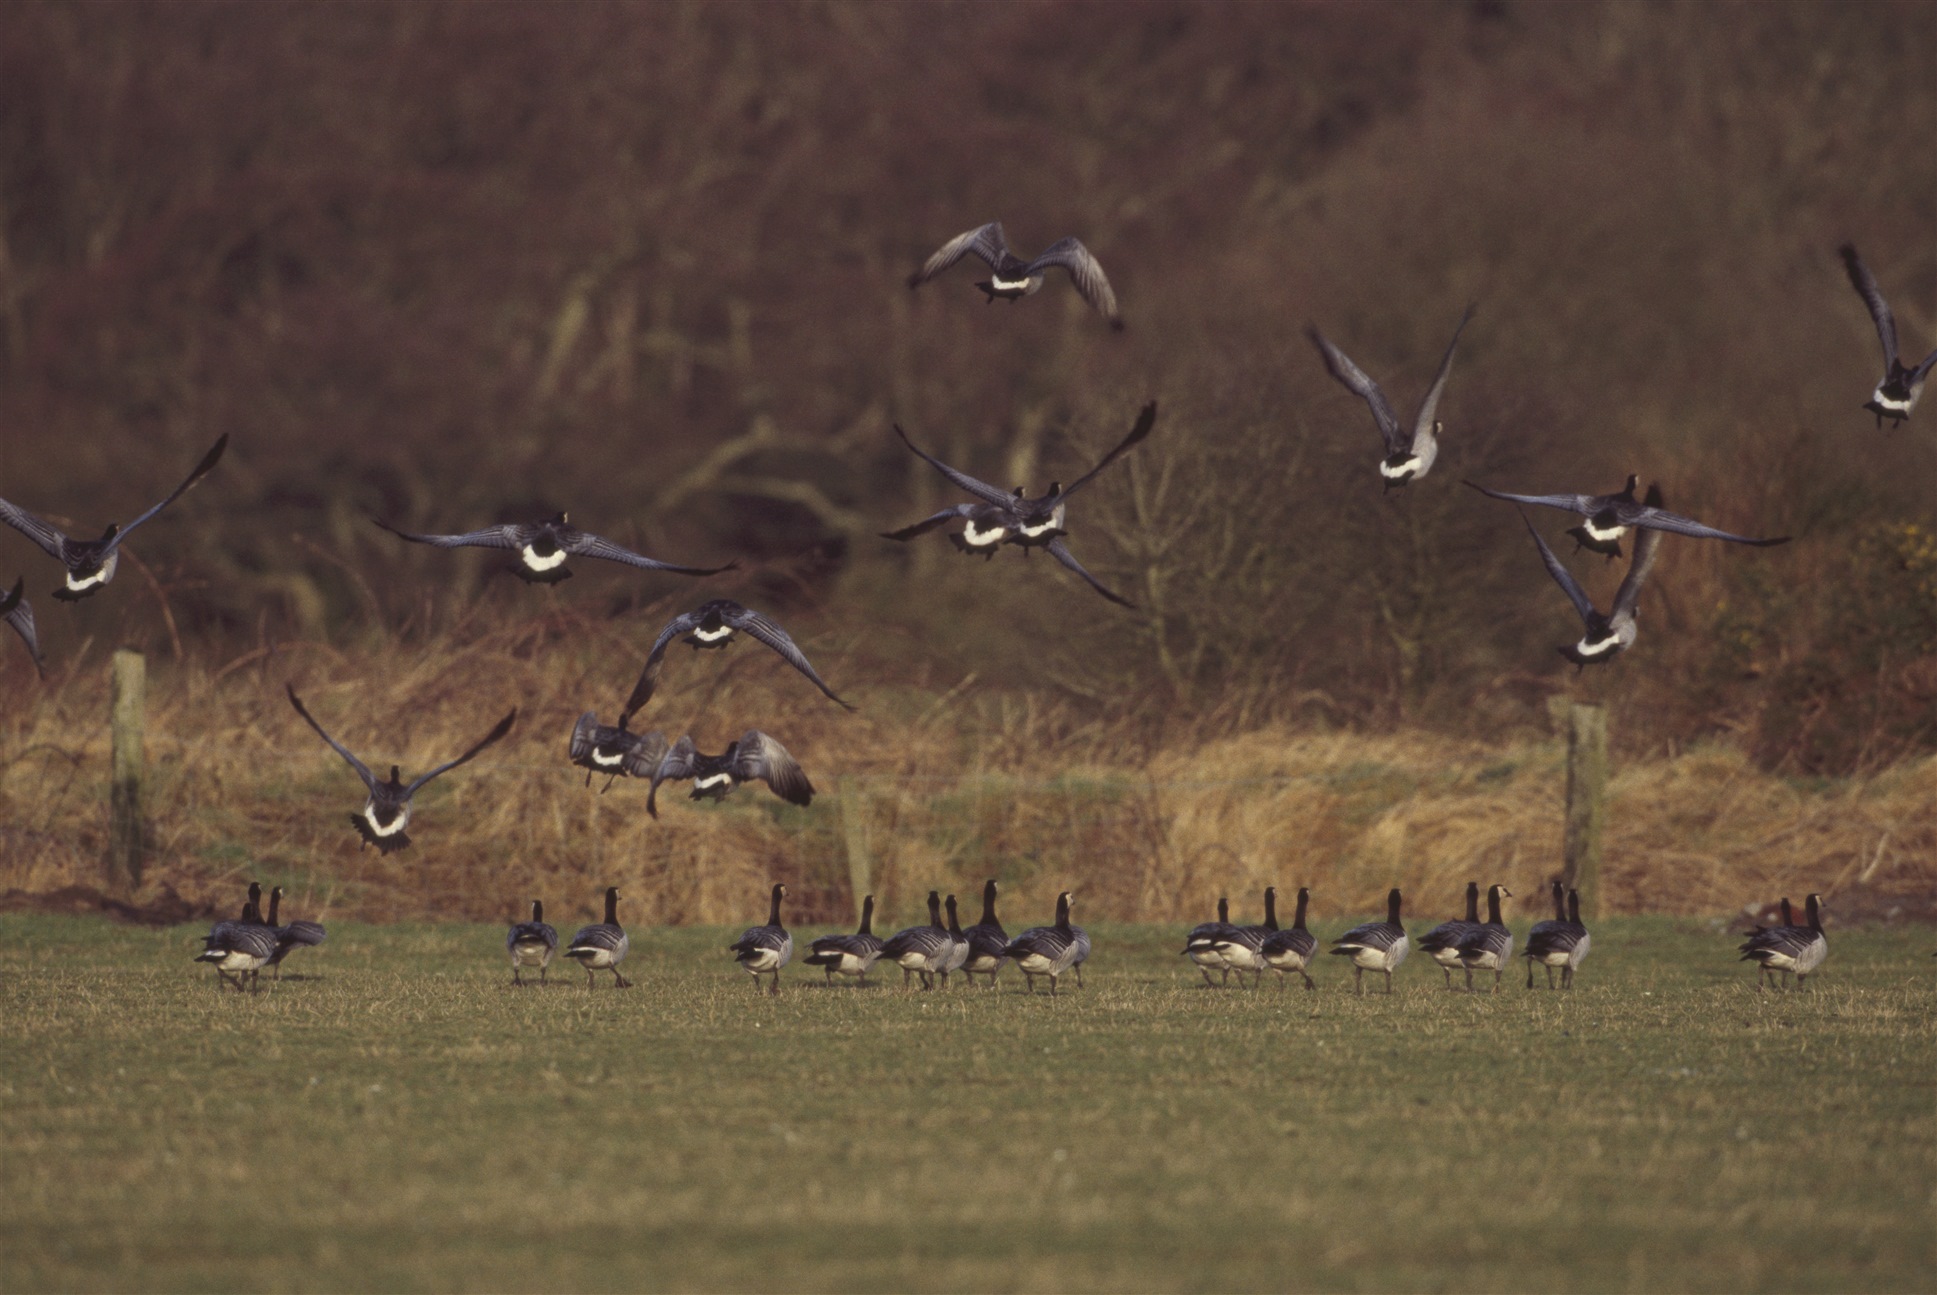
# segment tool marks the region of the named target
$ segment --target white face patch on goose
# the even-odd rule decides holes
[[[519,552],[526,566],[535,571],[549,571],[561,565],[569,556],[564,549],[558,549],[548,555],[539,555],[532,546],[526,545]]]
[[[987,547],[1001,542],[1006,528],[999,526],[987,531],[979,530],[974,520],[970,519],[966,524],[963,534],[964,542],[974,547]]]
[[[1621,538],[1626,532],[1628,528],[1624,525],[1615,525],[1610,528],[1604,529],[1596,525],[1593,519],[1589,518],[1583,526],[1585,533],[1595,540],[1603,542],[1615,541]]]
[[[694,791],[701,791],[723,783],[732,784],[735,780],[731,773],[721,772],[694,779]]]
[[[696,628],[693,632],[693,636],[702,642],[711,644],[722,641],[731,636],[735,632],[732,626],[723,625],[716,629]]]
[[[394,817],[387,823],[379,820],[376,806],[372,805],[365,808],[363,815],[375,836],[388,837],[403,831],[407,825],[409,815],[407,805],[398,808]]]

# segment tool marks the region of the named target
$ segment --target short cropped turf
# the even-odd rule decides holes
[[[826,987],[797,963],[777,1000],[756,995],[713,929],[634,930],[633,989],[619,993],[564,964],[545,989],[512,989],[498,926],[333,927],[327,947],[291,958],[293,978],[249,996],[220,990],[191,962],[195,931],[146,932],[75,919],[1,918],[0,1289],[345,1290],[1911,1290],[1928,1288],[1937,1164],[1937,943],[1927,929],[1832,932],[1832,957],[1806,992],[1760,996],[1726,929],[1705,922],[1637,918],[1601,923],[1576,993],[1530,992],[1513,976],[1497,996],[1451,994],[1421,956],[1401,968],[1396,995],[1354,998],[1341,959],[1317,969],[1320,989],[1205,990],[1171,929],[1099,926],[1087,987],[1029,999],[1011,968],[997,992],[903,992],[891,968],[878,988]]]

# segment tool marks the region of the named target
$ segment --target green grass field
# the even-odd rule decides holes
[[[1498,997],[1447,994],[1421,956],[1401,968],[1395,997],[1352,998],[1342,966],[1319,968],[1320,991],[1208,992],[1180,957],[1177,930],[1099,925],[1087,989],[1029,1000],[1008,970],[1000,993],[822,990],[817,970],[790,967],[780,999],[757,998],[715,929],[634,930],[633,990],[587,992],[576,967],[557,968],[548,989],[511,989],[498,926],[333,927],[327,947],[291,958],[292,979],[250,997],[217,990],[191,959],[198,931],[139,931],[80,919],[0,917],[0,990],[8,1036],[0,1057],[0,1289],[43,1289],[1422,1290],[1919,1290],[1930,1282],[1937,1161],[1937,966],[1928,929],[1837,931],[1820,983],[1793,997],[1759,996],[1725,929],[1686,919],[1608,920],[1572,997],[1509,985]]]

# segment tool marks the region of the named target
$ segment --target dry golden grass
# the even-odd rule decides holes
[[[151,668],[146,806],[153,843],[145,887],[228,908],[244,878],[285,883],[295,916],[492,919],[543,896],[564,921],[588,911],[600,886],[621,885],[633,924],[727,923],[756,917],[769,879],[789,881],[800,922],[846,920],[857,880],[883,897],[884,924],[915,916],[929,887],[972,894],[986,875],[1004,879],[1010,924],[1034,920],[1069,885],[1091,920],[1195,920],[1226,892],[1250,915],[1264,884],[1313,886],[1320,915],[1373,911],[1387,886],[1405,886],[1420,919],[1451,911],[1466,879],[1502,880],[1531,903],[1558,867],[1565,751],[1557,735],[1533,733],[1486,745],[1413,729],[1383,735],[1266,727],[1222,737],[1183,736],[1151,749],[1042,697],[912,681],[868,689],[873,665],[805,624],[794,629],[831,684],[862,705],[852,716],[825,702],[772,655],[754,647],[670,659],[664,693],[642,721],[717,749],[752,725],[774,732],[803,763],[821,794],[801,811],[752,786],[720,806],[695,806],[670,787],[653,822],[638,783],[590,791],[564,754],[574,717],[593,707],[609,722],[662,609],[631,623],[553,613],[499,631],[347,648],[294,643],[213,668],[157,663]],[[1937,883],[1937,761],[1922,759],[1861,779],[1803,782],[1761,772],[1739,751],[1719,744],[1653,760],[1615,758],[1604,871],[1605,912],[1713,912],[1819,889],[1847,914],[1925,916]],[[105,847],[108,750],[106,666],[97,658],[54,680],[0,723],[0,892],[99,884]],[[420,794],[411,849],[386,860],[360,847],[346,820],[363,796],[351,772],[298,721],[281,693],[292,680],[320,720],[369,763],[419,770],[462,750],[513,704],[521,714],[511,738]]]

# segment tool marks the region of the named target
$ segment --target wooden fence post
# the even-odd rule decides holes
[[[109,889],[130,893],[140,886],[143,861],[143,835],[140,792],[143,769],[143,734],[145,703],[145,659],[138,651],[117,650],[112,657],[111,720],[112,749],[109,847],[107,865]]]
[[[842,776],[837,782],[841,821],[851,889],[851,897],[855,907],[855,920],[859,920],[865,896],[872,891],[872,869],[861,792],[854,779]]]
[[[1606,814],[1605,800],[1608,771],[1606,713],[1603,706],[1576,702],[1568,710],[1568,746],[1563,875],[1564,884],[1579,891],[1584,921],[1598,918],[1598,877],[1601,859],[1601,840]]]

